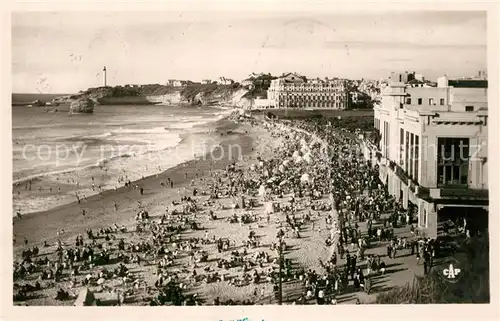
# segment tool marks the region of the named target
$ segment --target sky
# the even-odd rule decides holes
[[[16,93],[73,93],[103,84],[102,68],[106,65],[108,72],[108,85],[165,83],[169,79],[183,79],[197,81],[224,76],[238,81],[247,78],[251,72],[269,72],[276,75],[292,71],[311,77],[343,77],[351,79],[379,79],[385,77],[392,71],[416,71],[430,80],[445,74],[452,77],[475,75],[479,69],[486,69],[487,20],[485,11],[439,11],[339,12],[335,13],[313,12],[210,12],[151,12],[12,12],[12,91]]]

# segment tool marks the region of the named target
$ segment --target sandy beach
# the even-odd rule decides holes
[[[223,152],[217,150],[211,155],[179,165],[158,175],[154,175],[132,183],[133,186],[141,186],[144,190],[143,196],[135,187],[123,187],[92,196],[78,204],[77,202],[59,207],[49,211],[25,215],[22,219],[14,218],[14,232],[16,240],[14,251],[17,256],[25,249],[35,245],[41,248],[40,254],[55,250],[58,240],[67,246],[71,246],[76,236],[85,234],[88,229],[94,230],[114,225],[126,226],[129,231],[134,229],[135,217],[138,211],[145,209],[154,218],[158,218],[172,208],[172,201],[184,196],[192,196],[194,187],[199,191],[207,189],[214,172],[221,172],[236,159],[239,170],[248,171],[260,161],[256,159],[271,159],[276,151],[284,146],[283,137],[272,136],[270,130],[256,124],[238,123],[226,120],[217,128],[217,133],[225,137],[221,145]],[[275,239],[275,235],[282,225],[274,214],[270,222],[264,223],[265,215],[262,206],[250,212],[259,218],[254,224],[231,224],[227,222],[232,215],[245,213],[245,209],[231,210],[235,202],[234,196],[218,200],[219,207],[213,207],[217,220],[211,221],[201,217],[201,229],[189,231],[185,237],[201,238],[205,236],[230,239],[234,249],[240,248],[240,244],[244,243],[250,230],[256,230],[259,244],[256,250],[269,247]],[[311,230],[304,239],[290,240],[288,246],[297,250],[287,251],[289,259],[304,267],[313,268],[318,267],[318,258],[327,259],[330,253],[323,245],[325,234]],[[219,297],[223,300],[243,300],[252,297],[256,299],[255,292],[261,300],[272,300],[272,285],[238,287],[222,283],[204,285],[196,290],[208,298]],[[43,299],[28,300],[29,304],[41,305],[68,304],[68,301],[59,302],[51,298],[55,296],[55,289],[49,289]],[[141,268],[140,273],[147,282],[151,282],[155,273],[153,268]],[[229,147],[237,145],[241,147],[241,155],[234,154],[230,160],[227,156]],[[123,237],[128,242],[138,241],[141,236],[129,233]],[[169,177],[175,183],[173,188],[162,186],[162,182],[166,183]],[[208,256],[214,261],[214,252],[209,249]],[[200,195],[200,201],[209,198]],[[179,264],[189,263],[185,258]],[[43,242],[47,242],[49,246],[44,248]],[[24,245],[26,239],[29,245]]]
[[[64,230],[64,237],[68,239],[72,238],[88,229],[98,228],[114,223],[121,224],[134,218],[136,212],[142,208],[148,208],[152,212],[162,207],[162,214],[173,198],[177,198],[189,192],[187,187],[193,179],[201,179],[212,170],[223,169],[231,160],[220,155],[226,155],[230,145],[239,145],[244,156],[251,157],[253,145],[258,144],[259,136],[266,131],[253,131],[245,133],[249,129],[229,121],[221,121],[216,133],[226,138],[220,145],[223,151],[219,148],[214,150],[212,154],[176,166],[156,175],[150,176],[131,183],[144,187],[144,195],[140,195],[139,190],[129,187],[122,186],[116,190],[110,190],[88,197],[80,203],[75,202],[46,211],[24,215],[21,220],[13,217],[13,225],[16,241],[14,245],[15,253],[24,246],[22,241],[26,238],[30,245],[40,244],[44,239],[50,243],[58,239],[57,232]],[[160,184],[170,178],[174,183],[174,188],[166,188]],[[86,215],[82,216],[82,210],[85,210]],[[115,202],[119,207],[115,210]]]
[[[82,289],[89,289],[101,305],[214,305],[276,304],[278,266],[280,249],[283,255],[283,302],[305,304],[314,300],[311,288],[318,293],[329,288],[327,301],[353,303],[361,298],[366,302],[373,302],[376,297],[359,290],[359,274],[368,273],[372,260],[380,259],[394,231],[382,223],[383,212],[390,209],[391,200],[375,187],[371,197],[360,195],[376,182],[376,173],[364,174],[367,169],[362,163],[353,166],[352,161],[338,154],[336,158],[324,157],[327,146],[336,146],[337,153],[353,144],[352,138],[330,131],[326,140],[313,133],[314,125],[298,126],[233,116],[218,123],[216,134],[224,137],[220,147],[211,154],[132,183],[126,186],[90,197],[86,200],[14,219],[14,253],[17,260],[14,276],[15,301],[26,305],[72,305]],[[388,269],[389,273],[397,272],[404,277],[387,278],[378,274],[378,283],[401,284],[413,276],[414,271]],[[384,236],[369,247],[363,242],[374,242],[372,226],[383,231]],[[347,212],[345,208],[359,206],[367,206],[366,214]],[[350,224],[341,231],[338,210],[338,206]],[[391,220],[403,220],[405,213],[397,211],[390,215]],[[349,252],[358,263],[350,270]],[[397,233],[407,233],[406,223]],[[399,251],[409,251],[410,242]],[[339,273],[337,264],[348,269]],[[372,210],[374,199],[377,203],[377,211]],[[332,183],[340,187],[331,190]],[[400,243],[405,236],[397,236]]]

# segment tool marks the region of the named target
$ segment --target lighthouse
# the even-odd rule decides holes
[[[105,88],[107,85],[107,80],[106,76],[107,78],[107,73],[106,66],[104,66],[103,70],[104,86]]]

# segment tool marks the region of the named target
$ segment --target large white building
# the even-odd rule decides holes
[[[363,144],[365,157],[380,167],[380,178],[387,186],[389,193],[401,201],[405,208],[413,207],[417,214],[419,228],[430,237],[437,237],[439,221],[458,216],[466,217],[479,227],[487,225],[488,195],[488,134],[487,80],[450,80],[443,76],[437,80],[437,87],[416,87],[404,82],[391,80],[383,90],[381,103],[374,108],[374,123],[380,134],[380,143],[376,146],[365,140]]]
[[[309,79],[295,73],[288,73],[277,79],[271,81],[270,87],[268,89],[268,94],[269,106],[272,108],[296,108],[327,109],[344,109],[348,107],[348,94],[346,88],[346,84],[345,80],[337,79]]]

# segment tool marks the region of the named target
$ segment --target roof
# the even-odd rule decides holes
[[[417,79],[413,79],[409,81],[408,80],[407,84],[424,84],[424,82]]]
[[[449,86],[452,86],[456,88],[488,88],[488,81],[486,80],[449,80],[448,83]]]
[[[285,73],[279,78],[285,78],[289,76],[290,75],[292,75],[298,78],[306,80],[307,79],[306,77],[301,75],[294,72],[287,72],[289,73]]]

